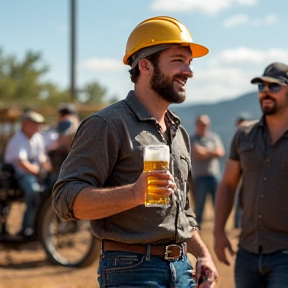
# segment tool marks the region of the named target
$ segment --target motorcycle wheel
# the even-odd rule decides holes
[[[42,209],[42,214],[40,218],[39,225],[40,238],[46,252],[48,258],[51,263],[68,267],[86,267],[93,263],[99,256],[100,252],[100,247],[99,242],[91,232],[90,229],[90,224],[88,220],[66,221],[59,218],[54,210],[51,202],[51,198],[48,198]]]

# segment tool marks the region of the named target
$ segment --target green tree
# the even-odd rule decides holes
[[[93,82],[86,83],[80,91],[79,98],[78,100],[84,103],[99,104],[103,104],[106,94],[106,89],[100,85],[97,81],[91,81]]]
[[[5,55],[3,50],[0,46],[0,106],[5,106],[16,105],[22,107],[31,107],[29,108],[46,107],[55,108],[59,103],[71,102],[71,98],[70,91],[67,89],[62,90],[56,85],[50,81],[45,80],[45,77],[49,71],[49,67],[43,60],[40,52],[27,51],[22,61],[18,59],[13,55]],[[86,84],[78,90],[80,92],[76,99],[73,99],[76,105],[78,101],[84,104],[103,104],[111,102],[106,99],[106,89],[100,85],[97,81],[93,81]],[[116,100],[114,96],[113,101]]]
[[[2,104],[9,105],[9,104],[26,105],[26,106],[30,104],[34,106],[38,104],[39,105],[49,99],[53,99],[57,98],[63,94],[53,83],[43,80],[43,76],[49,71],[49,66],[42,62],[41,54],[36,52],[28,51],[25,55],[23,61],[19,60],[13,55],[4,55],[3,49],[0,48],[0,100]]]

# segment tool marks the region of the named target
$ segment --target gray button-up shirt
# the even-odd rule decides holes
[[[71,151],[62,166],[58,180],[53,189],[53,204],[59,216],[64,219],[74,219],[72,205],[77,195],[83,188],[91,186],[100,187],[112,187],[126,185],[136,182],[143,170],[143,146],[151,144],[166,144],[160,129],[159,123],[152,117],[138,100],[131,90],[126,99],[107,107],[83,120],[75,136]],[[191,237],[191,231],[197,229],[194,213],[190,207],[188,195],[191,191],[191,169],[189,136],[180,124],[180,119],[168,110],[165,117],[170,123],[170,170],[174,177],[178,190],[172,195],[169,208],[150,208],[141,205],[134,208],[103,219],[91,221],[91,227],[94,234],[100,239],[108,239],[128,243],[143,243],[162,244],[170,242],[182,242]]]
[[[253,253],[258,253],[261,246],[263,253],[270,253],[281,250],[288,250],[288,131],[272,146],[269,143],[269,136],[264,117],[257,123],[240,129],[236,134],[232,142],[230,157],[233,160],[240,161],[242,171],[243,183],[243,188],[240,196],[240,200],[243,207],[242,226],[242,230],[240,238],[240,246]]]

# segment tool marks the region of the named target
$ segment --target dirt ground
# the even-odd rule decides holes
[[[98,288],[96,277],[97,273],[98,259],[90,266],[86,268],[68,268],[60,266],[56,266],[49,263],[46,258],[46,255],[40,243],[33,243],[22,246],[17,250],[10,249],[0,244],[0,288],[88,288]],[[212,235],[213,221],[213,209],[209,200],[204,211],[204,221],[202,228],[201,235],[213,255],[220,277],[218,284],[213,286],[216,288],[234,288],[233,276],[234,260],[235,259],[231,258],[232,266],[226,266],[218,262],[213,251],[213,239]],[[232,216],[231,216],[227,225],[228,234],[234,248],[237,249],[237,245],[239,230],[233,229]]]

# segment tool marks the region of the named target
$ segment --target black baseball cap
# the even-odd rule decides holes
[[[285,64],[280,62],[275,62],[266,67],[262,76],[253,78],[251,81],[252,84],[256,84],[264,82],[285,84],[288,85],[288,65]]]
[[[60,104],[58,108],[58,112],[60,115],[64,115],[77,114],[76,107],[74,103],[63,103],[61,104]]]

